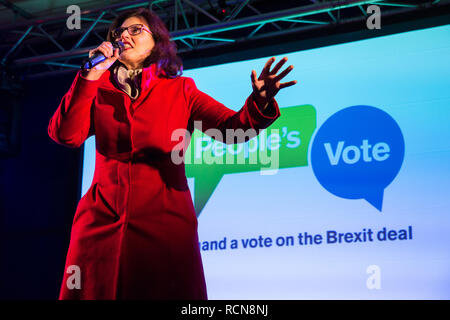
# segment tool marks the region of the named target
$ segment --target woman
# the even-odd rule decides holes
[[[161,20],[152,12],[144,8],[123,13],[111,25],[107,40],[89,54],[100,51],[108,58],[87,72],[79,72],[49,123],[49,136],[57,142],[70,147],[79,147],[91,135],[96,135],[96,165],[92,185],[80,201],[74,216],[60,299],[208,299],[200,252],[198,247],[197,220],[185,174],[184,163],[176,164],[171,160],[171,152],[180,152],[174,148],[179,142],[171,140],[171,132],[182,127],[192,133],[194,121],[202,121],[202,129],[217,128],[223,132],[227,129],[265,129],[281,115],[274,97],[281,88],[293,85],[295,81],[280,84],[280,80],[291,70],[292,66],[276,75],[287,59],[283,59],[270,71],[274,58],[268,60],[258,79],[254,70],[251,74],[253,91],[239,112],[235,112],[197,89],[193,78],[181,77],[182,65],[168,31]],[[125,45],[125,49],[121,54],[108,42],[121,40]],[[79,278],[75,277],[74,270],[79,270]]]

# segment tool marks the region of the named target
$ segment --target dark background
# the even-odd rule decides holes
[[[69,243],[71,224],[79,197],[82,148],[74,149],[64,147],[53,142],[47,134],[48,123],[75,76],[73,72],[44,78],[22,79],[20,94],[17,100],[21,116],[18,131],[18,149],[14,154],[0,158],[0,299],[57,299],[64,270],[65,257]],[[192,53],[182,57],[185,64],[185,69],[207,65],[280,54],[287,52],[322,46],[398,32],[445,24],[450,20],[448,15],[437,17],[415,17],[414,22],[404,17],[404,21],[397,23],[386,21],[381,30],[369,30],[360,24],[336,27],[328,30],[324,29],[301,37],[294,35],[237,46],[230,46],[221,50]],[[0,107],[8,101],[2,93]],[[261,70],[262,66],[255,66],[256,70]],[[299,78],[299,86],[303,79]]]
[[[78,193],[78,182],[81,148],[75,149],[67,148],[54,143],[47,134],[47,128],[50,118],[57,108],[62,97],[72,83],[73,75],[67,75],[25,82],[20,98],[22,115],[20,133],[20,149],[18,155],[0,160],[0,299],[38,299],[43,298],[56,299],[64,270],[65,254],[69,241],[71,220],[76,208]]]

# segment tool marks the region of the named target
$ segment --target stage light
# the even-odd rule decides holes
[[[222,20],[229,16],[230,12],[230,7],[231,6],[227,5],[226,0],[219,0],[218,3],[217,13],[217,17]]]

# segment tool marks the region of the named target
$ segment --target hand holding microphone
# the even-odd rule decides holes
[[[117,60],[124,49],[124,45],[121,41],[117,41],[113,43],[109,42],[103,42],[101,45],[94,49],[89,51],[89,59],[84,60],[81,67],[85,72],[84,77],[89,80],[98,80],[105,71]]]

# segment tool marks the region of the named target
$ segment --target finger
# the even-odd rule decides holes
[[[101,47],[97,50],[99,51],[107,58],[109,58],[111,55],[109,51],[108,53],[108,49],[102,46],[103,47]]]
[[[103,43],[99,46],[99,50],[100,49],[104,50],[104,53],[102,50],[102,53],[107,54],[105,55],[110,56],[110,52],[112,56],[112,51],[108,44],[105,42]]]
[[[112,56],[113,56],[114,52],[113,54],[113,47],[109,45],[107,44],[109,43],[104,43],[102,46],[102,47],[105,51],[106,53],[106,57],[108,57],[108,58]]]
[[[116,58],[116,59],[120,57],[120,50],[117,48],[115,48],[114,51],[114,58]]]
[[[269,59],[266,63],[262,71],[261,72],[260,77],[257,79],[261,79],[262,76],[269,74],[270,67],[275,60],[275,57],[273,57]]]
[[[296,84],[298,82],[295,80],[291,81],[285,83],[281,83],[279,88],[282,89],[288,87],[289,87]]]
[[[115,52],[114,52],[116,48],[114,48],[111,42],[107,42],[108,47],[111,52],[111,54],[112,58],[115,54]]]
[[[95,53],[101,51],[99,50],[103,43],[97,47],[96,48],[89,51],[89,57],[92,57]]]
[[[113,63],[117,60],[120,56],[118,52],[118,49],[115,48],[114,50],[114,54],[111,57],[107,58],[108,63],[112,64]]]
[[[106,41],[101,44],[101,45],[111,50],[112,52],[114,48],[111,42]]]
[[[273,70],[269,72],[272,74],[276,74],[288,59],[289,58],[285,57],[283,59],[279,61],[273,69]]]
[[[277,82],[279,81],[287,75],[294,67],[295,66],[291,65],[288,67],[273,79],[275,80],[273,81]]]
[[[256,83],[257,79],[257,75],[255,70],[252,70],[251,75],[251,79],[252,83]]]

